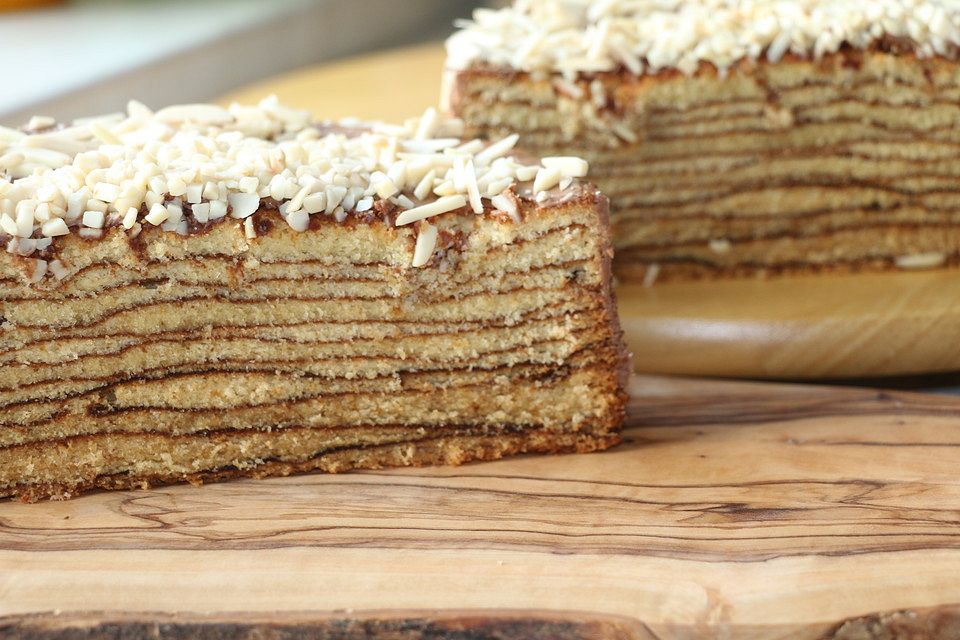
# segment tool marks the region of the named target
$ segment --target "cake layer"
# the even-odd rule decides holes
[[[305,422],[320,429],[353,424],[399,422],[439,426],[475,411],[478,394],[496,392],[504,380],[514,387],[512,391],[536,394],[543,390],[543,379],[553,376],[569,376],[568,370],[554,371],[555,365],[529,364],[485,370],[447,369],[348,382],[300,375],[227,370],[183,375],[169,374],[160,380],[117,382],[57,403],[42,402],[29,413],[21,410],[17,424],[3,426],[0,447],[99,432],[141,431],[169,433],[183,433],[227,429],[273,429]],[[613,407],[601,398],[565,398],[536,419],[550,425],[584,421],[592,415],[590,407]],[[495,424],[505,416],[519,415],[532,420],[528,402],[494,395],[502,403],[498,410],[473,417],[474,422]],[[567,366],[606,368],[609,357],[588,358],[582,353],[568,359]],[[615,385],[609,381],[604,384],[593,370],[590,378],[600,391],[612,392]],[[446,398],[442,410],[434,404],[441,395]],[[599,343],[588,346],[602,353],[604,345]],[[158,400],[144,399],[143,394],[158,394]]]
[[[738,62],[724,75],[707,63],[687,75],[670,69],[636,75],[625,70],[584,73],[573,78],[476,66],[449,72],[447,94],[450,111],[464,119],[470,132],[490,135],[517,130],[533,153],[576,153],[591,161],[591,176],[612,200],[617,275],[626,280],[645,279],[654,265],[661,278],[807,270],[926,266],[960,262],[960,238],[949,229],[960,219],[960,135],[955,125],[960,119],[960,70],[953,58],[927,57],[876,44],[864,49],[845,47],[814,61],[789,53],[775,63],[764,60]]]
[[[445,373],[441,387],[438,376],[411,376],[394,382],[378,380],[376,385],[355,384],[355,390],[312,389],[296,400],[279,394],[266,399],[246,394],[245,382],[266,394],[276,390],[290,391],[280,376],[207,375],[184,381],[158,397],[172,401],[174,406],[158,406],[142,398],[153,397],[149,382],[138,389],[119,388],[116,405],[101,404],[89,414],[72,413],[68,404],[56,419],[26,425],[28,438],[13,444],[6,433],[0,448],[0,486],[9,485],[57,451],[62,460],[50,469],[69,463],[73,447],[88,447],[92,443],[111,443],[125,447],[137,442],[191,442],[215,434],[214,442],[235,440],[239,442],[267,442],[272,435],[322,443],[301,461],[325,449],[398,442],[466,429],[476,433],[503,427],[541,429],[547,432],[612,431],[616,425],[615,410],[605,399],[616,398],[616,381],[595,358],[570,358],[569,369],[557,371],[549,367],[521,367],[515,371]],[[132,472],[144,457],[128,459],[108,448],[95,452],[103,460],[91,466],[87,476]],[[234,458],[223,465],[255,467],[259,458],[291,459],[295,452],[278,448],[275,456],[252,452],[245,458]],[[230,408],[191,406],[190,400],[198,395],[214,393],[219,389]],[[198,464],[184,467],[182,462],[170,469],[177,473],[194,473],[220,468]],[[161,464],[169,451],[158,448],[150,458]],[[481,413],[475,410],[478,405],[488,408]],[[53,476],[36,481],[54,481]]]

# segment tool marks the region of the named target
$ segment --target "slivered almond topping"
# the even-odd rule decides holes
[[[43,235],[47,237],[51,237],[65,235],[69,234],[69,229],[64,221],[59,218],[54,218],[43,223],[42,228]]]
[[[0,219],[0,228],[8,235],[12,236],[16,236],[18,232],[18,228],[15,220],[5,213]]]
[[[256,212],[260,205],[260,198],[258,194],[244,193],[236,193],[228,195],[228,202],[230,206],[230,213],[231,217],[239,219],[246,218]]]
[[[131,229],[137,221],[137,217],[139,212],[137,208],[133,207],[129,207],[122,220],[122,226],[126,229]]]
[[[536,166],[525,166],[517,168],[516,174],[517,179],[524,182],[534,180],[540,168]]]
[[[173,105],[157,111],[154,117],[157,121],[171,123],[183,123],[187,122],[213,125],[229,123],[234,119],[234,115],[226,109],[215,105],[205,104]]]
[[[0,169],[9,169],[18,166],[27,159],[23,152],[11,151],[0,156]]]
[[[480,165],[487,164],[495,159],[505,155],[514,148],[519,139],[519,134],[512,134],[478,152],[473,160]]]
[[[320,213],[326,208],[326,194],[321,192],[322,193],[315,193],[305,197],[302,203],[303,208],[310,214]]]
[[[638,136],[630,127],[623,123],[612,120],[610,123],[610,127],[613,133],[619,138],[625,142],[632,144],[638,142],[639,138]]]
[[[586,176],[588,171],[588,163],[583,159],[576,157],[544,157],[542,161],[543,166],[549,169],[556,169],[560,171],[563,177],[577,178]]]
[[[896,266],[902,269],[921,269],[937,267],[945,263],[946,259],[946,255],[939,252],[928,252],[924,253],[914,254],[898,257],[895,261]]]
[[[303,209],[290,213],[286,216],[286,220],[290,227],[296,231],[301,232],[305,231],[309,226],[310,219],[307,211]]]
[[[491,199],[491,202],[497,209],[506,213],[516,221],[519,221],[519,211],[516,202],[506,193],[501,193]]]
[[[31,118],[24,128],[30,131],[43,129],[51,127],[56,124],[56,120],[53,117],[36,115]]]
[[[210,203],[200,203],[193,205],[192,210],[193,217],[197,222],[204,223],[208,222],[210,217]],[[136,218],[134,215],[130,223],[131,227]],[[124,223],[126,229],[127,218],[125,216]]]
[[[571,82],[583,74],[614,71],[622,67],[636,75],[672,68],[691,75],[705,62],[725,72],[741,59],[757,60],[763,56],[775,63],[788,53],[816,59],[845,47],[865,48],[886,37],[912,41],[919,56],[949,55],[960,43],[960,3],[949,0],[516,0],[511,7],[500,9],[475,9],[472,20],[459,23],[461,29],[447,41],[448,67],[462,70],[479,63],[531,72],[560,72],[567,83],[558,87],[576,98],[579,89]]]
[[[455,195],[442,197],[431,203],[419,206],[402,212],[396,219],[396,226],[403,226],[421,220],[465,207],[468,201],[461,195]]]
[[[660,265],[657,263],[652,263],[646,268],[642,282],[642,287],[652,287],[658,278],[660,270]]]
[[[372,178],[375,180],[374,185],[374,189],[377,195],[383,199],[387,199],[395,195],[400,192],[400,190],[391,178],[380,172],[375,172]]]
[[[99,211],[86,211],[83,215],[82,222],[85,227],[97,229],[102,229],[104,224],[104,213]]]
[[[708,244],[711,251],[720,254],[728,253],[732,248],[732,243],[728,239],[720,238],[718,239],[711,239]]]
[[[563,174],[560,168],[545,168],[539,170],[534,181],[533,189],[538,194],[553,188],[559,184],[563,177]]]
[[[34,220],[34,215],[35,201],[22,201],[17,204],[15,221],[16,223],[16,236],[23,238],[28,238],[33,234]]]
[[[405,209],[411,209],[417,206],[410,198],[402,194],[401,194],[391,200],[398,206]]]
[[[419,233],[417,237],[412,265],[416,268],[422,267],[429,262],[434,252],[437,243],[438,231],[437,227],[425,222],[420,225]]]
[[[156,202],[151,208],[149,212],[145,217],[146,221],[154,225],[159,225],[166,221],[169,216],[169,213],[166,207]]]
[[[549,165],[520,163],[509,155],[520,139],[515,134],[489,144],[462,138],[462,123],[444,117],[431,108],[422,117],[397,125],[349,121],[330,129],[313,124],[309,114],[282,106],[272,97],[254,106],[174,105],[154,112],[138,102],[129,103],[126,113],[80,119],[58,127],[49,119],[34,119],[26,130],[0,128],[0,243],[22,256],[58,245],[49,239],[76,234],[93,241],[117,230],[135,238],[145,223],[170,233],[188,234],[192,223],[208,224],[230,217],[243,221],[244,234],[251,240],[257,236],[251,218],[270,198],[293,231],[304,232],[310,228],[310,217],[322,215],[341,223],[354,213],[380,212],[378,200],[400,209],[394,223],[399,226],[465,208],[478,215],[500,207],[491,200],[511,190],[524,193],[566,185],[586,173],[586,162],[575,158],[552,158]]]
[[[437,109],[429,106],[417,124],[416,132],[414,134],[414,139],[419,140],[425,140],[432,137],[437,127],[439,119]]]
[[[463,172],[465,185],[468,197],[468,201],[474,213],[480,214],[484,212],[484,207],[478,185],[475,168],[472,160],[467,162]]]
[[[373,208],[374,203],[374,199],[371,197],[364,197],[357,202],[355,206],[355,211],[360,212],[364,212],[369,210]]]

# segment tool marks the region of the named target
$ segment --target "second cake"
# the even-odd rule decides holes
[[[809,271],[932,267],[960,262],[960,163],[957,158],[960,80],[956,56],[960,33],[960,13],[943,2],[891,0],[864,3],[836,0],[666,2],[522,0],[503,10],[480,9],[448,43],[447,108],[466,122],[469,133],[495,136],[517,130],[534,153],[575,153],[590,160],[592,176],[612,201],[617,276],[628,281]]]

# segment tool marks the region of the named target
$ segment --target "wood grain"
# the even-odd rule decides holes
[[[960,278],[956,268],[917,272],[815,276],[680,283],[656,283],[653,287],[625,286],[618,289],[621,317],[638,373],[808,379],[909,375],[960,370]],[[444,55],[440,44],[430,44],[307,69],[240,90],[224,99],[252,103],[272,92],[291,105],[311,110],[323,118],[358,117],[399,121],[437,103]]]
[[[206,613],[243,611],[283,618],[278,612],[474,610],[580,612],[580,621],[626,620],[658,637],[829,637],[844,625],[887,625],[922,616],[930,625],[956,624],[955,609],[943,608],[960,602],[960,486],[955,473],[960,456],[960,399],[860,389],[646,378],[635,379],[627,444],[606,454],[525,458],[465,467],[327,476],[321,475],[138,492],[102,493],[64,503],[0,504],[0,615],[93,611]]]

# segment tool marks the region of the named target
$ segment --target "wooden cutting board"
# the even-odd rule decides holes
[[[910,375],[960,370],[960,269],[861,275],[828,275],[768,280],[742,280],[682,284],[658,283],[651,287],[620,287],[618,294],[622,319],[638,372],[767,378],[831,378]],[[429,45],[353,59],[332,65],[300,71],[244,89],[225,99],[252,103],[273,92],[286,103],[305,108],[324,118],[360,117],[371,119],[397,120],[421,113],[426,106],[438,104],[443,52],[441,45]]]
[[[914,637],[957,638],[960,631],[960,398],[855,389],[643,377],[634,380],[626,444],[604,454],[525,458],[460,467],[291,478],[96,494],[61,503],[0,503],[0,638],[113,638],[123,629],[135,638],[157,628],[168,638],[450,638],[456,640],[712,638],[887,638],[881,632],[915,632]],[[56,635],[65,628],[85,629],[87,634]]]

